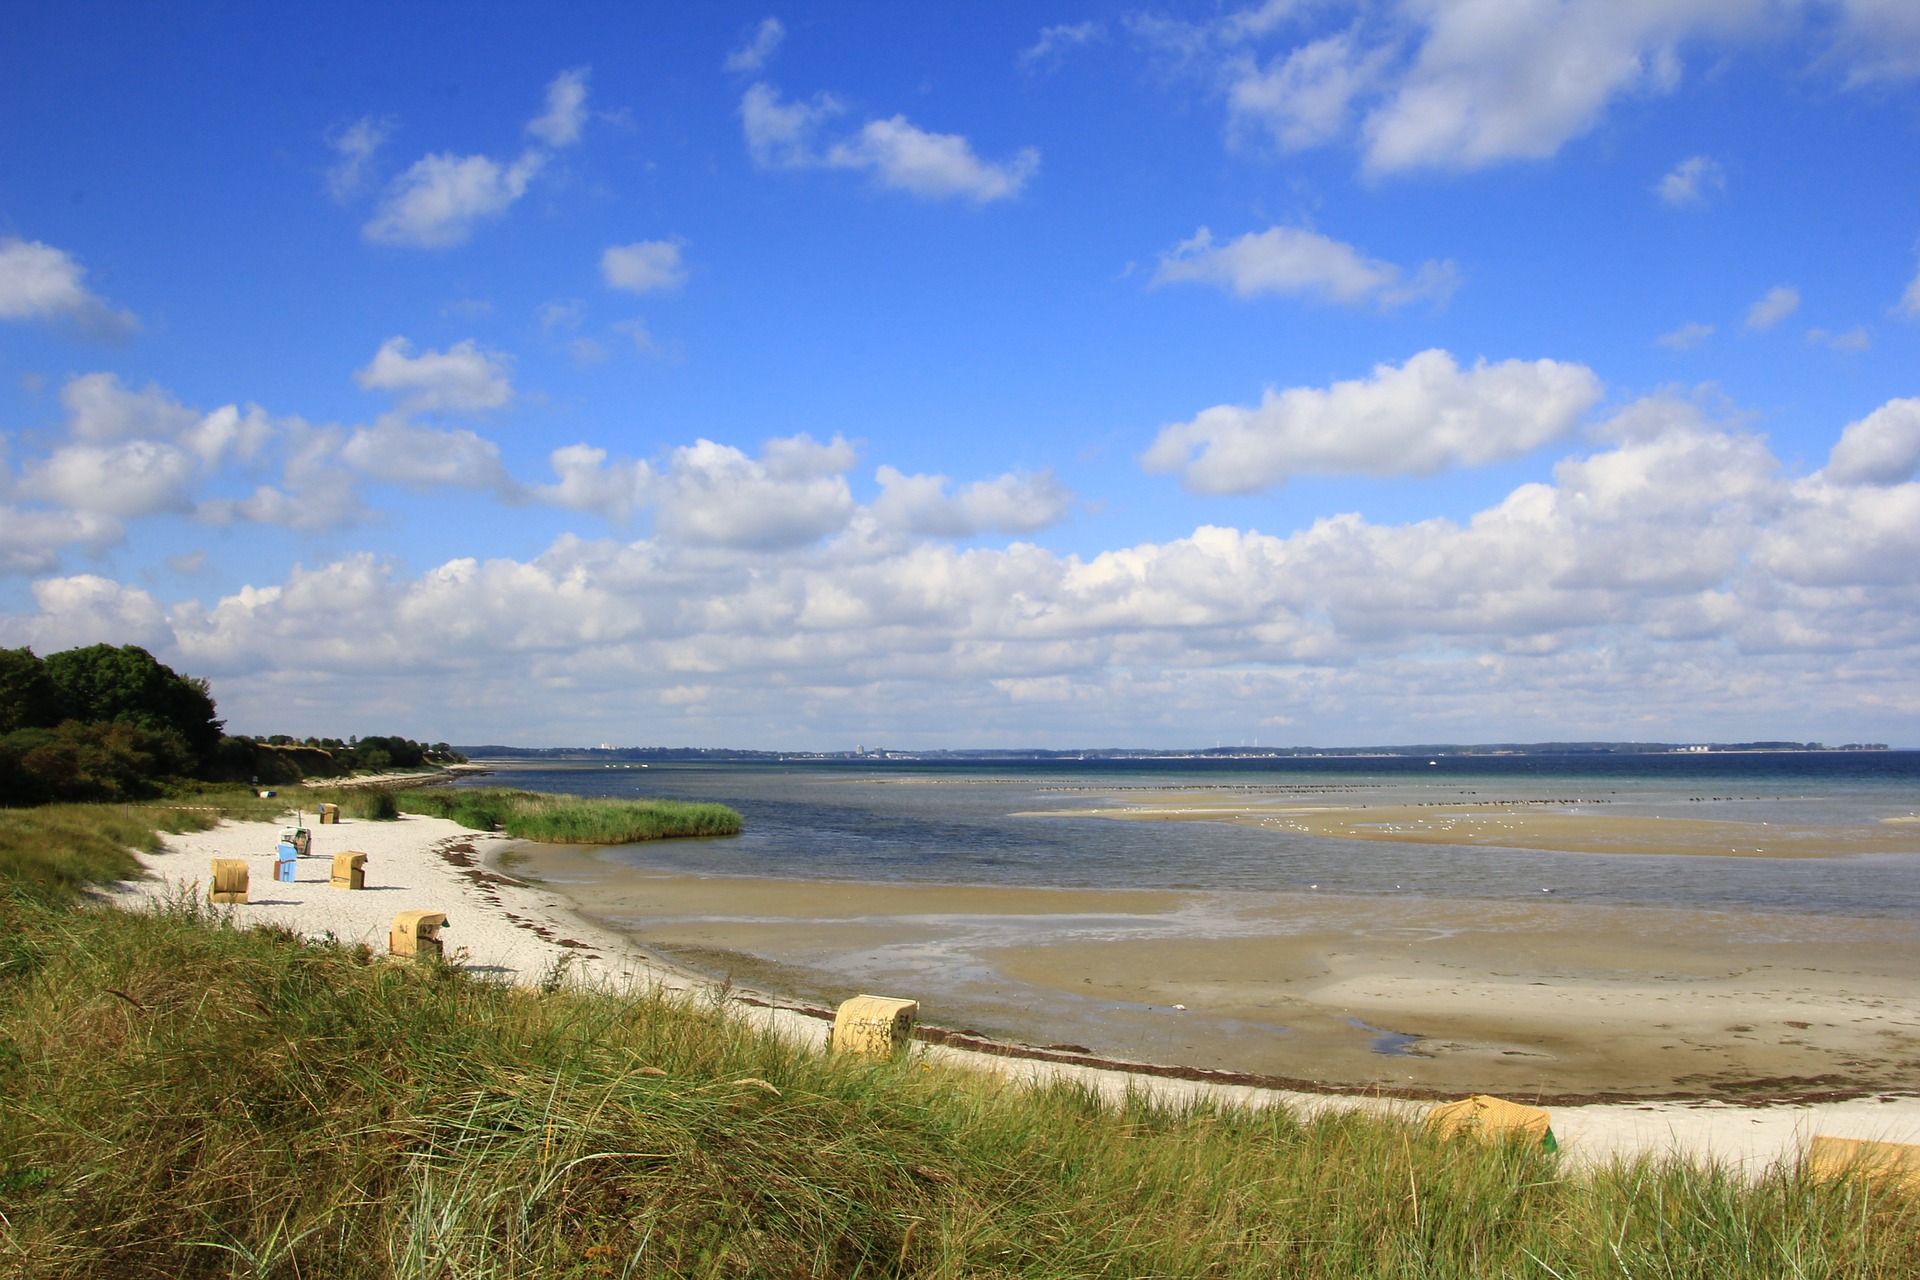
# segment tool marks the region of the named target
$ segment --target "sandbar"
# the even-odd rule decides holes
[[[1356,806],[1344,805],[1250,804],[1246,800],[1199,794],[1177,794],[1147,802],[1018,814],[1022,817],[1065,817],[1168,822],[1221,822],[1304,835],[1385,842],[1568,851],[1577,853],[1768,858],[1815,858],[1920,852],[1920,833],[1895,820],[1852,824],[1799,825],[1600,813],[1571,802],[1506,801]]]

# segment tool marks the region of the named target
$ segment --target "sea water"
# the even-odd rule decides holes
[[[1920,823],[1907,853],[1804,859],[1603,854],[1354,840],[1212,822],[1141,822],[1049,815],[1195,790],[1237,803],[1377,805],[1568,801],[1572,812],[1814,826],[1871,824],[1920,814],[1920,751],[1716,753],[949,762],[813,761],[784,764],[619,764],[486,761],[501,771],[463,785],[509,785],[537,791],[727,803],[744,815],[741,835],[722,839],[653,842],[603,851],[601,861],[641,871],[801,879],[1115,889],[1282,892],[1500,899],[1536,898],[1546,889],[1565,901],[1902,919],[1920,911]]]

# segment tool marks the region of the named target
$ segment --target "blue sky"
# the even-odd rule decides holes
[[[1282,0],[1263,5],[911,7],[363,6],[293,14],[247,7],[16,6],[0,18],[1,641],[47,650],[98,640],[140,643],[213,685],[235,731],[400,732],[463,741],[949,746],[1761,736],[1911,742],[1920,686],[1920,10],[1900,0]]]

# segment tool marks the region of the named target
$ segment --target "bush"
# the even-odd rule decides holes
[[[61,801],[122,801],[157,795],[164,777],[188,771],[192,763],[190,750],[176,733],[148,730],[129,723],[68,721],[55,728],[22,728],[0,738],[0,805],[15,806]]]
[[[343,816],[360,820],[381,821],[397,820],[401,812],[392,790],[382,787],[341,787],[314,792],[314,802],[330,802],[339,805]]]

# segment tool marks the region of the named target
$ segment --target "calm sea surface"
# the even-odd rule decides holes
[[[1454,757],[1251,761],[1181,760],[955,764],[841,762],[780,765],[654,765],[647,767],[491,762],[500,772],[464,785],[508,785],[541,791],[725,802],[743,813],[746,830],[736,838],[654,843],[609,850],[602,859],[640,869],[737,876],[1068,887],[1327,892],[1465,898],[1534,898],[1544,887],[1575,901],[1889,917],[1920,913],[1920,824],[1913,827],[1913,853],[1827,859],[1631,856],[1346,840],[1204,822],[1153,823],[1016,815],[1095,807],[1111,792],[1123,802],[1153,800],[1156,791],[1216,788],[1253,803],[1397,804],[1441,801],[1570,800],[1596,815],[1677,817],[1803,825],[1864,824],[1920,813],[1920,752]]]

